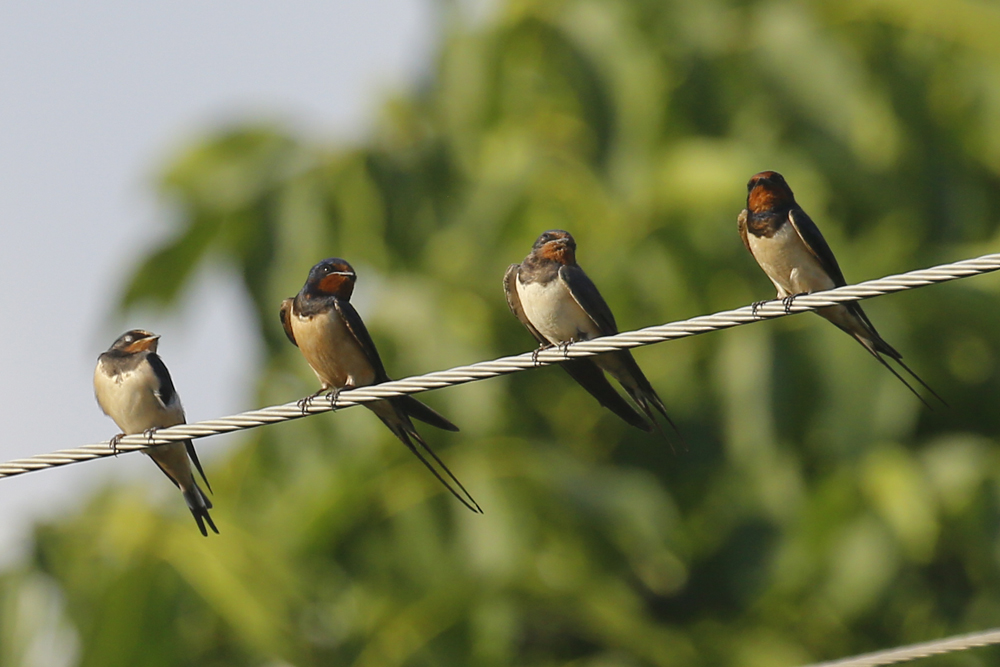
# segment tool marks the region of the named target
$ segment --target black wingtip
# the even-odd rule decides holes
[[[205,484],[209,492],[215,494],[206,476],[194,446],[193,441],[189,440],[185,444],[187,453],[191,459]]]
[[[663,433],[654,419],[651,416],[649,419],[637,420],[633,421],[625,420],[629,425],[636,427],[646,433],[653,433],[657,431]]]
[[[608,409],[628,424],[647,433],[653,433],[657,428],[655,421],[651,415],[644,416],[635,410],[622,398],[621,403],[608,401],[609,402],[602,401],[598,398],[602,405]],[[615,395],[621,397],[615,392]],[[613,387],[610,391],[614,391]]]
[[[578,358],[560,362],[559,365],[582,387],[602,405],[628,424],[647,433],[653,433],[656,427],[631,406],[610,384],[602,371],[592,359],[584,358]]]
[[[411,395],[406,395],[393,399],[394,404],[410,417],[418,420],[440,429],[452,432],[459,432],[459,427],[439,413],[420,401]]]

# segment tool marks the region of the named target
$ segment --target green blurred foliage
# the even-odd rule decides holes
[[[135,488],[110,488],[75,516],[38,528],[35,560],[0,583],[0,665],[23,665],[41,637],[69,636],[80,665],[575,665],[779,666],[826,659],[1000,624],[1000,490],[997,278],[983,277],[870,301],[865,307],[883,334],[951,405],[928,412],[854,342],[819,317],[805,315],[646,348],[635,353],[691,445],[681,452],[624,425],[556,369],[543,369],[424,395],[464,429],[457,436],[421,429],[486,510],[476,517],[456,503],[367,411],[353,410],[253,431],[230,459],[211,468],[220,536],[202,540],[177,497],[157,505]],[[315,390],[315,378],[279,329],[277,306],[300,287],[311,264],[327,256],[347,257],[360,273],[355,300],[394,375],[402,376],[531,349],[533,340],[507,311],[499,279],[545,228],[566,228],[579,240],[579,259],[628,329],[743,305],[775,293],[738,239],[735,223],[750,175],[766,168],[783,172],[827,237],[850,281],[870,278],[996,250],[1000,201],[1000,9],[973,0],[854,0],[810,3],[779,0],[508,0],[490,19],[469,24],[455,7],[433,72],[416,93],[388,101],[373,137],[359,148],[331,147],[276,126],[239,126],[185,149],[166,170],[161,186],[178,233],[137,268],[123,304],[172,304],[205,262],[222,262],[236,270],[252,299],[267,352],[258,383],[258,404],[284,403]],[[994,665],[1000,653],[982,650],[922,665]]]

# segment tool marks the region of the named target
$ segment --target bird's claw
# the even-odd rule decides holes
[[[125,437],[125,433],[119,433],[111,438],[109,442],[109,446],[116,458],[119,452],[118,447],[121,440]]]
[[[751,304],[751,314],[753,318],[757,318],[760,307],[767,303],[767,300],[759,300],[761,301],[756,301]]]
[[[300,409],[303,415],[307,414],[311,405],[315,398],[322,394],[325,390],[321,390],[313,394],[305,397],[301,399],[297,402],[297,405]]]
[[[536,349],[532,351],[532,363],[536,366],[540,365],[538,357],[541,352],[551,348],[552,346],[551,344],[547,345],[541,343]]]
[[[337,402],[342,391],[346,389],[353,389],[354,387],[349,385],[345,385],[345,386],[335,389],[328,394],[329,401],[331,410],[336,411],[338,408]]]
[[[793,294],[787,296],[782,299],[782,302],[784,306],[784,312],[786,315],[790,314],[791,308],[795,299],[802,294]]]

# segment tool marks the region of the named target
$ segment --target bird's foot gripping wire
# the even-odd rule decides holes
[[[762,306],[768,302],[768,300],[759,300],[761,301],[756,301],[751,304],[751,313],[752,317],[756,319],[758,316],[758,312],[761,306]]]
[[[559,343],[558,347],[562,352],[565,359],[569,360],[568,350],[569,346],[580,341],[575,337]]]
[[[532,363],[536,366],[540,365],[538,357],[541,352],[551,348],[554,345],[550,344],[540,344],[532,353]]]
[[[126,433],[119,433],[111,438],[109,442],[109,446],[115,456],[117,456],[119,452],[118,447],[121,441],[125,437]]]
[[[785,297],[781,300],[784,307],[784,312],[786,315],[790,314],[791,308],[795,299],[799,297],[804,295],[806,293],[798,293],[796,294],[792,294]]]
[[[328,390],[324,388],[311,395],[304,397],[297,402],[297,405],[300,409],[303,416],[307,414],[312,403],[315,399]]]
[[[159,427],[151,427],[142,432],[146,439],[151,445],[156,432],[159,430]]]
[[[352,384],[347,384],[342,387],[337,388],[331,391],[328,395],[331,410],[337,411],[338,407],[337,403],[340,395],[344,390],[356,389],[356,386]]]

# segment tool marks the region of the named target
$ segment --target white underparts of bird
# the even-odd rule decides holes
[[[120,336],[108,350],[99,356],[94,375],[95,396],[101,408],[121,430],[121,435],[130,435],[185,423],[184,411],[168,370],[156,352],[159,336],[143,330],[132,330]],[[192,442],[187,440],[142,450],[180,490],[202,534],[207,536],[206,523],[214,532],[219,533],[209,514],[212,504],[195,480],[191,465],[192,461],[211,491]],[[112,440],[112,446],[116,446],[119,436]]]
[[[746,207],[738,216],[738,228],[744,245],[777,289],[777,298],[786,300],[786,307],[797,295],[823,291],[846,285],[846,281],[834,255],[818,227],[799,205],[783,176],[777,172],[765,171],[755,175],[749,180]],[[929,404],[882,356],[889,357],[943,403],[943,399],[902,361],[902,355],[881,337],[859,303],[852,302],[819,309],[815,311],[853,337],[920,400],[930,409]]]
[[[543,347],[572,343],[618,333],[613,314],[597,288],[576,261],[576,243],[571,234],[563,230],[548,230],[538,237],[529,255],[520,263],[509,266],[504,278],[504,290],[510,310]],[[660,429],[653,412],[654,407],[680,435],[660,399],[628,350],[621,350],[591,357],[569,359],[559,365],[605,407],[612,411],[628,424],[648,432]],[[641,414],[610,385],[604,373],[616,379],[640,409]]]

